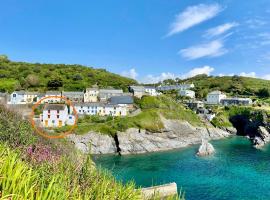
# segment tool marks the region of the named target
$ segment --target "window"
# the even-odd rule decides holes
[[[57,115],[57,119],[59,119],[59,115]]]
[[[59,114],[59,110],[57,110],[57,114]]]
[[[16,96],[16,94],[13,94],[14,99]]]
[[[48,113],[50,113],[50,110],[48,110]]]
[[[69,116],[69,119],[72,119],[72,116]]]
[[[48,115],[49,120],[50,119],[50,115]]]
[[[52,120],[53,125],[55,122],[55,120]]]

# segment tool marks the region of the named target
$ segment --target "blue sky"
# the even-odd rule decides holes
[[[248,1],[244,0],[200,0],[128,0],[101,0],[97,1],[87,0],[79,0],[75,1],[67,0],[12,0],[6,1],[0,0],[1,5],[0,20],[0,54],[6,54],[13,60],[46,63],[71,63],[81,64],[98,68],[105,68],[110,71],[134,78],[142,82],[155,82],[167,78],[173,78],[177,77],[184,78],[203,73],[215,75],[231,75],[235,74],[270,79],[270,4],[269,0]]]

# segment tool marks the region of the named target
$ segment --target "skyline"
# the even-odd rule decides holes
[[[102,0],[98,2],[81,1],[75,5],[72,1],[61,1],[55,2],[51,0],[44,2],[40,1],[28,0],[21,2],[17,0],[2,2],[3,10],[0,14],[0,24],[4,29],[0,34],[0,54],[8,55],[11,60],[47,63],[81,64],[97,68],[104,68],[109,71],[133,78],[145,83],[156,82],[169,78],[186,78],[202,73],[220,76],[225,75],[237,75],[270,79],[270,30],[268,22],[270,18],[270,4],[265,0],[260,0],[256,2],[248,2],[236,3],[231,0],[209,1],[201,1],[195,0],[183,2],[173,0],[168,3],[161,0],[150,0],[146,3],[142,0],[134,2],[126,2],[122,0],[111,2]]]

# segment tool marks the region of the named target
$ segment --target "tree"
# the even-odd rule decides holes
[[[3,61],[8,62],[9,61],[8,56],[4,55],[0,55],[0,61]]]
[[[79,74],[77,74],[73,76],[73,79],[74,81],[83,80],[82,76]]]
[[[258,96],[262,98],[269,97],[270,97],[270,91],[266,88],[261,88],[263,89],[259,89],[257,93]]]
[[[39,85],[39,78],[35,75],[31,74],[26,77],[26,81],[29,85],[30,86],[35,87]]]
[[[63,81],[59,78],[55,79],[53,79],[48,81],[47,86],[48,88],[53,89],[58,89],[58,88],[63,86]]]

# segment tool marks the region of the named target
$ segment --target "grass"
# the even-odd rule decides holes
[[[114,117],[116,118],[109,117],[105,118],[96,116],[85,116],[79,119],[78,124],[76,131],[77,134],[84,134],[90,131],[101,132],[99,133],[113,135],[118,131],[125,131],[129,128],[135,128],[144,129],[150,132],[157,132],[161,131],[164,127],[160,115],[161,115],[167,119],[173,119],[177,120],[186,121],[195,126],[203,126],[203,124],[199,118],[195,113],[188,109],[187,109],[180,104],[174,101],[172,98],[164,96],[158,97],[145,96],[140,100],[136,99],[136,103],[142,110],[142,112],[136,116],[130,117]]]
[[[140,190],[135,190],[135,186],[133,182],[124,185],[117,181],[107,172],[98,170],[94,168],[89,159],[82,164],[73,165],[67,160],[63,160],[57,163],[57,167],[52,167],[46,163],[39,166],[32,166],[21,160],[20,156],[17,152],[11,151],[6,145],[0,145],[0,188],[1,194],[0,199],[11,199],[15,200],[19,199],[38,200],[56,199],[60,200],[73,199],[115,199],[119,200],[134,199],[141,199],[141,195]]]

